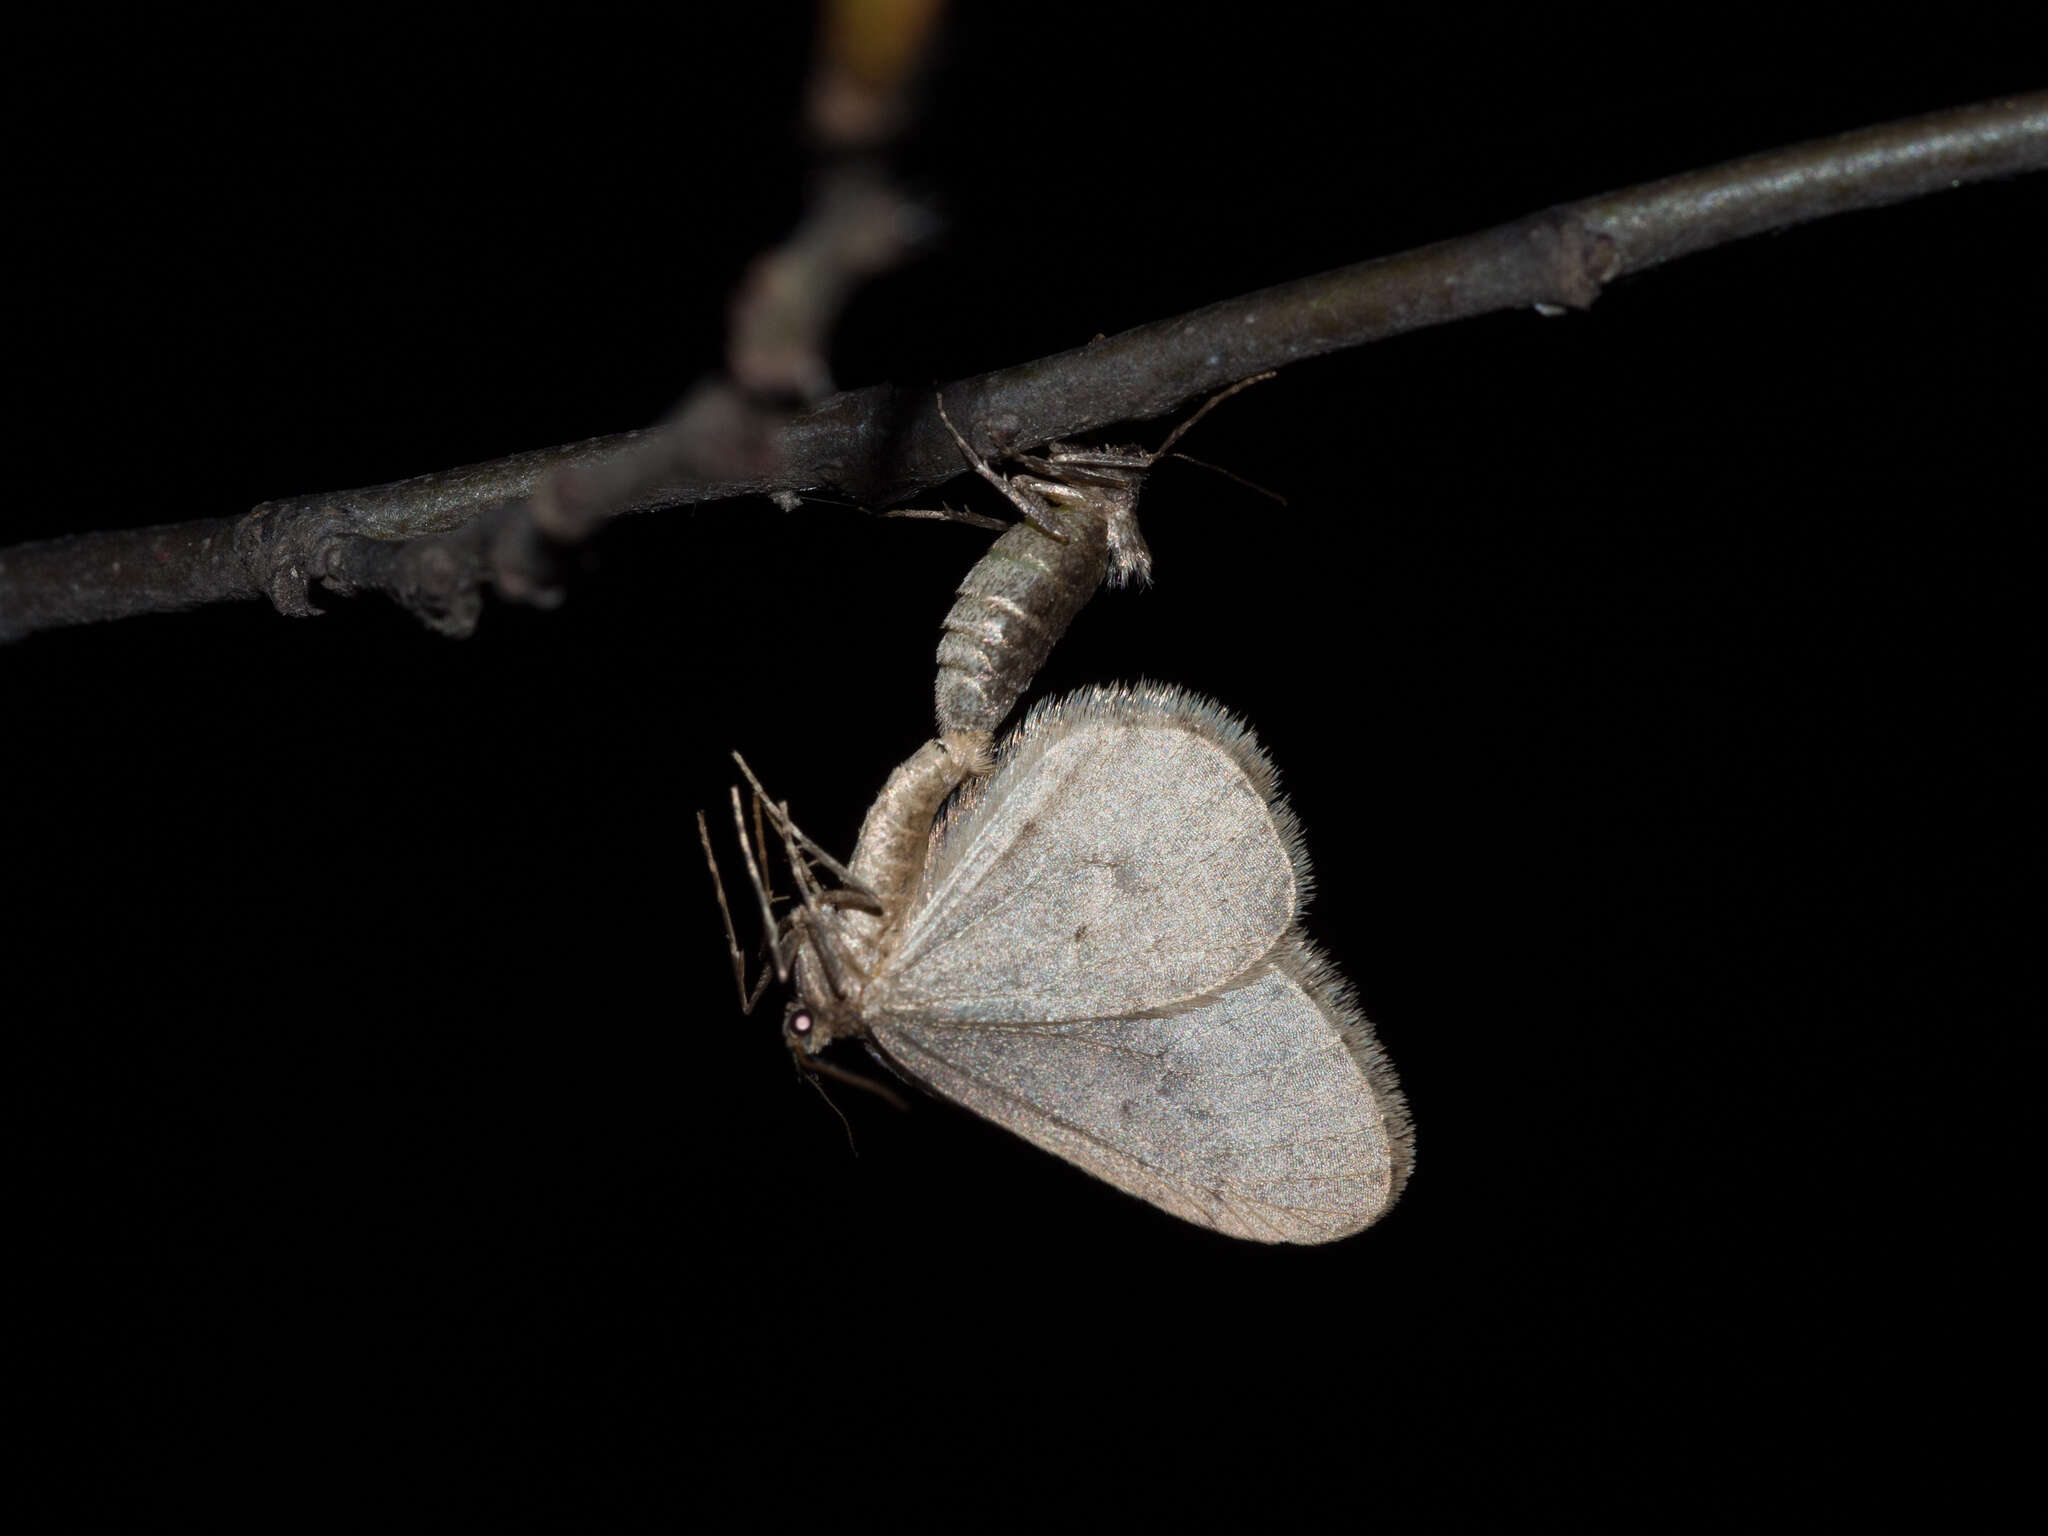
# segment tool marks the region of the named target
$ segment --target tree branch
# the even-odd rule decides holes
[[[614,514],[732,497],[829,488],[877,506],[952,478],[963,469],[929,390],[881,386],[840,394],[797,416],[775,416],[716,385],[698,391],[663,428],[610,436],[370,488],[266,503],[244,516],[81,536],[0,550],[0,639],[47,628],[267,594],[286,613],[314,613],[306,588],[315,579],[337,590],[383,589],[447,633],[473,626],[483,584],[514,597],[548,598],[546,543],[572,539]],[[949,413],[991,457],[1125,421],[1154,418],[1256,372],[1450,321],[1528,306],[1552,313],[1589,306],[1615,278],[1747,236],[2048,166],[2048,93],[2033,93],[1885,124],[1566,204],[1478,233],[1282,284],[1030,363],[944,386]]]

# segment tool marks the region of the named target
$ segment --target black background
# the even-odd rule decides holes
[[[736,746],[826,845],[844,848],[884,774],[926,736],[937,621],[986,534],[757,501],[632,519],[604,534],[561,611],[491,607],[475,639],[450,644],[372,600],[292,623],[254,604],[40,636],[0,653],[7,786],[8,1014],[26,1149],[13,1248],[33,1287],[17,1313],[67,1516],[352,1509],[597,1529],[670,1527],[706,1515],[1158,1521],[1178,1507],[1451,1522],[1614,1511],[1658,1525],[1724,1509],[1961,1494],[2004,1456],[1937,1449],[2003,1367],[2020,1131],[1960,1093],[1965,1069],[2015,1074],[2023,1019],[1993,984],[2029,930],[2000,902],[2038,677],[2023,659],[2042,410],[2037,184],[1986,186],[1740,245],[1621,283],[1585,316],[1502,315],[1299,366],[1213,415],[1189,449],[1288,496],[1285,511],[1185,465],[1160,470],[1144,503],[1158,585],[1096,600],[1055,655],[1038,692],[1142,676],[1188,685],[1253,719],[1304,821],[1321,885],[1310,928],[1354,980],[1412,1095],[1420,1171],[1384,1224],[1332,1249],[1268,1251],[1185,1227],[948,1108],[837,1095],[853,1133],[792,1073],[770,1017],[738,1017],[692,818],[722,803]],[[546,30],[99,28],[82,15],[17,42],[15,448],[6,538],[232,513],[266,497],[372,483],[647,422],[719,359],[726,293],[800,207],[804,11],[741,19],[560,17]],[[1398,24],[1273,5],[1208,16],[1039,5],[961,19],[908,169],[950,215],[944,243],[860,297],[834,355],[841,382],[940,381],[1039,356],[1221,297],[1743,152],[2034,85],[2019,41],[1953,24],[1938,40],[1786,31],[1702,6],[1618,26],[1587,12]]]

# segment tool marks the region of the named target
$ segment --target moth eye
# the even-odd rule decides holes
[[[790,1016],[788,1027],[792,1035],[799,1037],[807,1036],[813,1028],[813,1018],[807,1010],[800,1010]]]

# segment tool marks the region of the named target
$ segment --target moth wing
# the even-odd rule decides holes
[[[913,1019],[877,1022],[872,1039],[894,1064],[932,1089],[1092,1174],[1183,1219],[1241,1239],[1312,1244],[1342,1238],[1370,1224],[1392,1204],[1408,1174],[1410,1140],[1405,1105],[1391,1069],[1333,973],[1300,943],[1294,942],[1226,990],[1165,1015],[1003,1027]]]
[[[1272,769],[1245,727],[1214,706],[1177,691],[1104,689],[1080,694],[1038,710],[1005,745],[1003,761],[978,796],[943,820],[934,835],[923,899],[906,921],[902,940],[867,991],[869,1016],[921,1017],[958,1023],[1083,1021],[1175,1006],[1218,989],[1268,956],[1292,924],[1303,899],[1306,871],[1292,817],[1277,797]]]

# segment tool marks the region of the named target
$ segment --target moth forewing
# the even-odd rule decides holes
[[[1225,983],[1270,953],[1293,922],[1301,904],[1305,866],[1293,820],[1273,794],[1274,772],[1244,727],[1216,708],[1172,689],[1096,690],[1034,711],[971,806],[948,817],[927,856],[928,878],[919,904],[904,916],[902,941],[868,994],[870,1012],[968,1020],[1053,1022],[1175,1006]]]
[[[994,775],[964,789],[930,835],[917,899],[901,918],[902,938],[865,991],[863,1025],[873,1045],[903,1073],[1130,1193],[1194,1223],[1251,1240],[1315,1243],[1347,1235],[1378,1219],[1405,1182],[1412,1142],[1397,1082],[1339,979],[1302,941],[1295,925],[1309,882],[1297,824],[1278,795],[1273,767],[1241,721],[1177,689],[1096,689],[1037,709],[1005,743]]]

